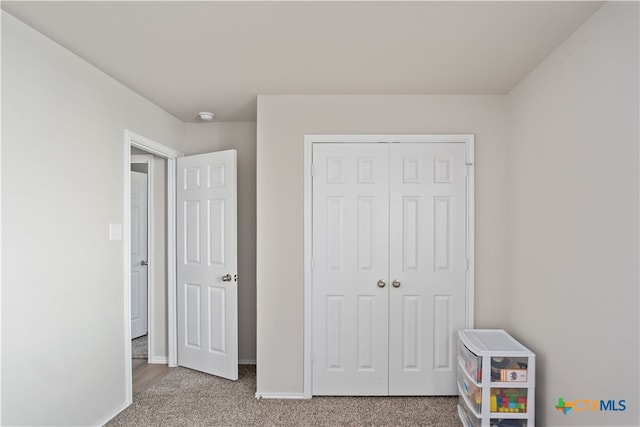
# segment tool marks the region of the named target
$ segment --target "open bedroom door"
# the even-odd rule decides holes
[[[233,380],[238,380],[237,261],[237,178],[236,174],[237,154],[236,149],[218,152],[177,158],[176,200],[177,236],[177,311],[178,365]]]

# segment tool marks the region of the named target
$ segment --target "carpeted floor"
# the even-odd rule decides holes
[[[143,336],[132,340],[132,358],[137,359],[148,359],[148,344],[147,335]]]
[[[363,426],[367,425],[388,426],[433,426],[450,427],[461,426],[456,409],[457,397],[316,397],[306,400],[287,400],[255,399],[255,365],[241,365],[239,372],[239,380],[235,382],[183,368],[175,368],[160,382],[136,397],[132,405],[108,423],[110,427],[129,426],[324,426]]]

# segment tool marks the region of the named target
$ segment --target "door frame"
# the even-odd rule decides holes
[[[130,257],[131,247],[130,224],[130,179],[131,147],[135,147],[157,156],[167,159],[167,240],[167,260],[174,260],[176,252],[175,203],[175,187],[176,179],[175,174],[176,158],[183,157],[183,153],[125,129],[123,149],[124,153],[123,176],[124,180],[123,197],[123,267],[124,273],[123,289],[124,299],[124,343],[125,385],[125,397],[127,406],[132,403],[133,386],[132,381],[131,340],[131,264]],[[177,340],[176,307],[175,295],[176,289],[175,262],[167,261],[167,320],[168,366],[173,367],[177,366]]]
[[[147,313],[148,331],[147,335],[148,339],[148,354],[147,363],[167,363],[164,361],[154,360],[155,356],[151,353],[154,347],[155,337],[155,332],[153,326],[153,322],[155,318],[153,300],[154,302],[154,281],[153,262],[155,254],[154,251],[154,238],[153,234],[154,224],[154,193],[153,156],[149,154],[136,154],[130,156],[130,164],[147,164],[147,228],[147,260],[152,261],[151,268],[147,268]]]
[[[468,265],[466,276],[466,328],[474,328],[474,280],[475,190],[474,167],[474,135],[470,134],[357,134],[342,135],[338,134],[305,134],[304,139],[304,277],[304,333],[303,352],[304,356],[303,367],[303,392],[304,398],[312,398],[312,317],[313,302],[312,295],[312,227],[313,223],[312,208],[313,144],[320,143],[369,143],[373,142],[382,143],[464,143],[466,148],[466,164],[468,169],[467,184],[466,227],[466,253]]]

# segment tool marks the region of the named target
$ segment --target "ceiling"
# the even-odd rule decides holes
[[[440,2],[430,1],[396,2],[366,1],[270,2],[216,1],[172,2],[161,1],[21,2],[2,1],[2,8],[185,122],[196,121],[198,110],[216,112],[216,121],[251,121],[256,119],[256,95],[261,94],[505,94],[517,85],[525,76],[601,6],[603,2]]]

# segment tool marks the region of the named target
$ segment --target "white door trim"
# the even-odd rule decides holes
[[[147,258],[150,263],[150,268],[147,269],[147,289],[148,337],[148,363],[154,363],[155,355],[153,353],[155,338],[154,321],[155,317],[154,308],[154,259],[155,261],[153,232],[154,228],[154,197],[153,155],[131,155],[130,164],[147,164]],[[167,363],[165,362],[155,362],[158,363]]]
[[[356,134],[346,135],[327,135],[309,134],[304,136],[304,330],[303,393],[305,398],[312,398],[312,309],[313,305],[312,296],[312,205],[312,176],[313,172],[312,161],[312,147],[314,143],[350,143],[379,142],[383,143],[406,142],[446,142],[465,143],[466,149],[466,161],[468,170],[467,181],[467,207],[466,211],[467,237],[466,251],[468,260],[468,267],[466,281],[466,328],[473,328],[474,322],[474,235],[475,231],[474,222],[475,201],[474,194],[475,189],[474,180],[474,135],[468,134],[422,135],[360,135]]]
[[[175,159],[184,155],[180,152],[125,129],[124,134],[124,156],[123,173],[124,181],[123,204],[123,229],[124,301],[124,335],[125,391],[126,407],[132,403],[131,335],[130,325],[131,313],[131,267],[130,256],[131,248],[130,225],[130,179],[131,147],[135,147],[150,153],[167,159],[167,207],[175,206]],[[176,288],[175,273],[175,262],[167,261],[168,303],[167,321],[168,329],[168,358],[169,366],[177,366],[176,310],[175,295]],[[176,251],[175,234],[175,211],[172,207],[167,212],[167,260],[174,260]]]

